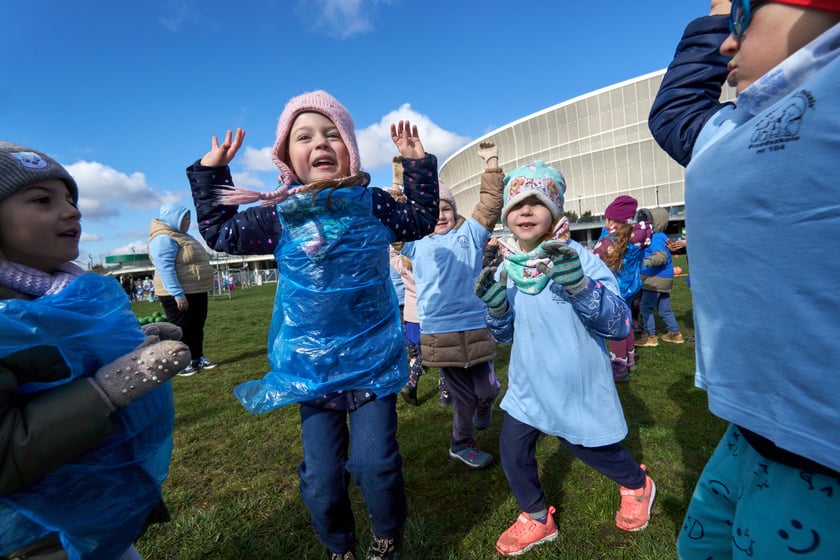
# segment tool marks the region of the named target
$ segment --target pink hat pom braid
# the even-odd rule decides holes
[[[220,191],[217,197],[217,199],[222,205],[233,206],[258,202],[265,206],[270,206],[285,201],[290,193],[286,185],[281,185],[273,191],[269,192],[264,192],[226,185],[217,185]]]

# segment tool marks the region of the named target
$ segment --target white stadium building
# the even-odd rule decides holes
[[[665,207],[670,211],[671,219],[668,231],[679,230],[684,221],[684,169],[667,155],[654,141],[648,127],[648,113],[665,72],[661,70],[591,92],[531,114],[486,134],[460,149],[442,164],[439,177],[453,192],[459,209],[471,209],[478,201],[480,178],[485,164],[477,154],[479,142],[492,141],[499,147],[500,165],[506,172],[532,160],[542,160],[560,170],[566,178],[565,209],[570,218],[573,238],[586,242],[597,240],[602,224],[602,212],[617,195],[626,194],[639,200],[639,208]],[[725,88],[723,100],[734,99],[734,89]]]

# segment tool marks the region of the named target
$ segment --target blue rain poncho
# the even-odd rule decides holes
[[[114,412],[111,432],[107,439],[77,458],[52,471],[37,483],[0,498],[0,556],[53,532],[58,532],[70,560],[111,560],[120,556],[141,532],[150,510],[161,501],[161,485],[167,476],[172,447],[174,412],[171,384],[167,382]],[[75,279],[60,293],[31,300],[0,300],[0,357],[43,344],[57,347],[71,371],[69,378],[49,383],[28,383],[20,387],[19,392],[33,394],[84,376],[92,376],[97,369],[136,348],[145,338],[124,291],[115,279],[93,274],[85,274]]]
[[[249,381],[236,387],[234,393],[248,412],[260,413],[295,402],[308,401],[333,392],[368,388],[380,397],[396,392],[407,380],[407,362],[396,297],[389,275],[388,245],[394,236],[371,212],[371,193],[363,186],[338,189],[330,195],[325,191],[319,194],[313,206],[311,194],[294,195],[276,207],[284,231],[275,253],[280,273],[268,341],[270,371],[260,380]]]

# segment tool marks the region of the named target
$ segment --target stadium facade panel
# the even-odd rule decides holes
[[[460,208],[472,208],[477,202],[483,162],[476,154],[479,142],[490,141],[499,145],[500,164],[506,172],[531,160],[542,160],[562,171],[567,183],[565,209],[579,218],[589,213],[597,221],[608,204],[618,195],[626,194],[638,199],[640,208],[663,207],[669,209],[673,220],[680,221],[684,218],[684,169],[657,146],[648,129],[648,113],[665,71],[661,70],[588,93],[550,107],[503,126],[473,141],[448,158],[441,166],[440,178],[452,191]],[[600,228],[590,221],[573,221],[571,230]],[[725,88],[723,100],[734,100],[734,88]]]

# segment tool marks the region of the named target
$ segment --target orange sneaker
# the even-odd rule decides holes
[[[556,540],[558,533],[553,517],[554,507],[550,506],[547,512],[546,523],[531,519],[525,512],[520,513],[516,521],[499,538],[496,544],[497,551],[504,556],[517,556],[523,554],[534,547],[543,543]]]
[[[656,493],[656,487],[654,481],[646,474],[644,487],[635,490],[620,486],[621,506],[616,515],[616,526],[622,530],[632,532],[640,531],[646,528],[649,523],[651,509]],[[641,465],[642,470],[646,470],[645,465]]]

